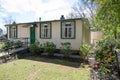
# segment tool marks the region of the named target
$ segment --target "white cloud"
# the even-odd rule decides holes
[[[14,20],[17,22],[23,22],[23,23],[28,21],[32,21],[36,19],[38,20],[38,17],[41,17],[43,21],[44,20],[48,20],[59,19],[61,15],[65,15],[66,16],[71,10],[71,8],[76,0],[1,0],[0,4],[4,11],[1,11],[0,14],[0,28],[2,28],[5,32],[6,28],[4,27],[5,23],[4,24],[2,18],[8,18],[6,17],[11,16],[16,19]],[[31,15],[28,13],[32,13],[32,15]],[[27,17],[26,14],[27,14],[29,15]]]
[[[6,12],[11,12],[20,13],[22,14],[26,12],[33,12],[35,15],[35,17],[42,17],[42,18],[47,16],[47,17],[51,19],[51,17],[56,18],[60,15],[69,13],[71,6],[68,1],[69,0],[50,0],[43,2],[45,1],[39,0],[4,0],[1,6],[6,10],[8,11]]]
[[[30,11],[32,10],[30,5],[30,1],[32,0],[22,0],[24,1],[20,0],[4,0],[2,3],[2,7],[8,11],[9,12],[16,12],[20,13]]]

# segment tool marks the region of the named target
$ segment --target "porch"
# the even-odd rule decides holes
[[[11,55],[10,54],[18,52],[24,50],[28,49],[30,45],[30,39],[26,37],[27,38],[19,38],[7,40],[1,40],[0,43],[0,57],[7,55]]]

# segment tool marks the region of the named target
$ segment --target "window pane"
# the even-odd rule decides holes
[[[65,37],[67,37],[67,26],[65,29]]]
[[[48,29],[46,29],[46,34],[45,32],[46,35],[46,39],[48,36]]]
[[[45,23],[41,24],[41,32],[40,35],[41,33],[41,38],[50,38],[50,23]]]
[[[72,34],[72,28],[69,28],[69,33],[68,34],[70,38]]]
[[[62,31],[61,35],[62,33],[62,38],[74,38],[74,31],[75,25],[74,27],[74,22],[73,21],[69,22],[71,21],[67,22],[62,22]]]
[[[11,28],[10,26],[10,31],[11,29],[10,33],[10,37],[13,38],[17,38],[17,30],[16,26],[12,26]]]

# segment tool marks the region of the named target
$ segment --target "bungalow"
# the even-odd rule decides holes
[[[7,29],[7,31],[8,39],[11,40],[19,38],[29,38],[30,45],[31,43],[32,45],[35,41],[39,41],[42,44],[48,41],[51,42],[53,42],[56,46],[57,49],[60,49],[62,41],[63,42],[70,42],[71,44],[72,49],[75,50],[79,50],[81,44],[85,42],[86,43],[90,43],[90,32],[89,28],[86,24],[86,23],[83,18],[77,18],[73,19],[62,19],[58,20],[44,21],[33,22],[25,23],[17,23],[16,25],[15,21],[13,24],[9,24],[5,25]]]

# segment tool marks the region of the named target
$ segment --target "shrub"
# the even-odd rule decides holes
[[[0,43],[0,52],[4,51],[4,48],[2,48],[6,45],[4,43]]]
[[[97,61],[100,62],[106,62],[107,63],[116,61],[115,60],[115,51],[114,50],[116,46],[115,41],[116,40],[110,39],[104,39],[99,41],[98,41],[95,47],[96,48],[95,51],[96,56],[95,56]]]
[[[9,57],[11,55],[5,55],[0,57],[1,59],[5,59]]]
[[[18,40],[19,41],[14,42],[14,44],[15,48],[19,48],[23,46],[23,42],[22,42]]]
[[[10,54],[11,59],[19,59],[19,55],[16,53],[12,54]]]
[[[13,42],[11,41],[7,41],[2,43],[5,44],[1,47],[2,51],[6,51],[10,49],[14,49],[13,44]]]
[[[85,67],[84,63],[85,65],[85,61],[90,53],[91,49],[91,46],[88,44],[84,44],[82,45],[81,45],[79,54],[81,55],[84,60],[84,62],[80,65],[84,68]]]
[[[69,42],[64,42],[66,43],[61,43],[61,53],[63,53],[65,57],[69,57],[69,56],[71,53],[71,43]]]
[[[52,42],[47,42],[43,44],[44,52],[46,52],[50,55],[54,55],[54,52],[56,48],[56,45]]]
[[[113,67],[109,68],[108,68],[104,65],[111,66],[109,65],[116,66],[114,65],[116,61],[116,55],[114,50],[117,48],[119,49],[120,44],[118,44],[120,43],[115,40],[110,38],[105,38],[107,39],[103,39],[99,41],[98,41],[95,47],[95,57],[98,63],[99,61],[101,64],[101,62],[105,64],[101,66],[101,70],[102,70],[107,73],[107,72],[111,72],[113,68],[114,71]]]
[[[80,50],[79,54],[80,52],[80,55],[84,58],[82,59],[86,59],[90,53],[91,49],[91,46],[88,44],[83,44],[82,46],[81,44]]]
[[[9,41],[8,39],[8,41],[0,43],[0,52],[5,51],[12,50],[16,48],[19,48],[23,46],[23,42],[19,41]]]
[[[39,43],[35,43],[30,45],[30,49],[29,49],[31,53],[36,54],[40,54],[40,50]]]
[[[14,41],[13,41],[11,41],[9,42],[10,46],[8,45],[10,50],[16,49],[15,48],[14,42],[15,43]]]

